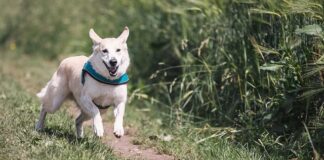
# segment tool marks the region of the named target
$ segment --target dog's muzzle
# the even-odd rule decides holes
[[[108,65],[104,60],[103,62],[108,71],[110,75],[110,76],[115,77],[117,75],[117,71],[119,67],[120,66],[116,66],[117,62],[118,61],[115,61],[111,62],[113,61],[108,62],[112,65],[109,67]]]

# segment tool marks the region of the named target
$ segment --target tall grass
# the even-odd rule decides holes
[[[275,0],[231,0],[227,1],[207,0],[197,1],[189,0],[171,1],[146,0],[132,1],[123,0],[101,1],[68,1],[58,0],[54,2],[37,0],[33,1],[0,1],[0,5],[5,4],[6,8],[1,10],[0,41],[3,47],[33,55],[45,55],[54,58],[62,54],[73,53],[90,53],[91,42],[87,36],[88,29],[92,27],[102,35],[117,35],[126,24],[132,31],[128,42],[133,62],[131,72],[133,83],[134,91],[130,98],[136,97],[141,99],[140,103],[144,106],[156,105],[167,114],[166,118],[172,126],[183,127],[189,122],[193,122],[197,125],[206,125],[216,127],[232,127],[239,131],[233,139],[258,145],[267,153],[275,152],[287,158],[299,157],[304,158],[315,157],[316,153],[323,154],[324,103],[323,98],[324,30],[324,3],[320,0],[287,0],[283,1]]]
[[[179,58],[180,62],[179,66],[164,67],[153,74],[152,78],[162,79],[176,68],[181,68],[181,72],[177,72],[178,76],[170,81],[160,83],[160,91],[154,90],[153,101],[168,108],[170,120],[176,126],[184,126],[187,120],[205,123],[207,121],[214,126],[231,126],[237,128],[245,134],[237,134],[237,139],[249,141],[254,141],[267,152],[277,152],[290,158],[295,157],[313,157],[318,158],[318,153],[323,153],[323,139],[321,138],[323,130],[323,68],[323,15],[323,4],[319,1],[286,1],[282,3],[278,1],[234,1],[219,3],[208,1],[201,3],[189,1],[188,6],[182,4],[166,7],[169,18],[179,23],[170,33],[178,30],[180,36],[177,41],[168,40],[175,46],[171,49]],[[306,134],[307,128],[312,128],[311,134]],[[169,63],[165,61],[162,65]],[[302,123],[306,124],[305,128]]]

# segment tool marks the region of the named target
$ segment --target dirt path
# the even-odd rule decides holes
[[[54,69],[57,65],[51,62],[44,62],[37,60],[33,61],[29,58],[24,56],[20,56],[20,61],[13,61],[9,59],[5,59],[0,65],[0,71],[11,77],[19,82],[23,88],[27,90],[30,93],[35,95],[43,86],[40,84],[45,84],[43,79],[50,79],[48,74],[52,74],[54,71]],[[106,116],[102,116],[104,117],[104,123],[105,133],[103,139],[102,138],[103,143],[109,146],[113,149],[114,153],[122,158],[129,159],[134,159],[157,160],[171,160],[176,158],[168,155],[157,153],[153,148],[144,149],[138,145],[134,145],[132,142],[135,137],[131,133],[135,133],[129,128],[125,128],[125,134],[121,139],[116,138],[113,134],[113,125],[107,121]],[[74,121],[79,113],[78,108],[74,107],[72,102],[65,104],[69,107],[68,112],[73,118]],[[29,70],[26,70],[25,65],[29,65]],[[89,120],[86,124],[92,126]],[[22,62],[28,62],[31,64],[25,64]],[[46,72],[44,75],[44,70],[48,70]]]
[[[130,159],[134,159],[155,160],[171,160],[175,159],[175,158],[169,155],[157,153],[154,149],[151,148],[145,149],[142,148],[138,145],[133,144],[132,141],[134,138],[131,133],[130,129],[125,129],[125,134],[124,136],[120,138],[116,138],[113,133],[113,124],[108,122],[104,119],[104,123],[103,123],[105,131],[103,139],[102,138],[103,143],[111,147],[116,155],[117,155],[123,158]],[[80,112],[78,108],[74,107],[69,107],[68,111],[69,113],[73,118],[74,119],[78,116],[79,112]],[[89,120],[84,124],[88,126],[91,125],[91,121]]]

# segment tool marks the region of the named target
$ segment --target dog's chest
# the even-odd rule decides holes
[[[101,96],[93,99],[93,102],[97,105],[105,107],[108,106],[112,105],[114,101],[114,98],[108,95],[109,96]]]
[[[126,85],[110,86],[112,85],[103,85],[105,86],[96,87],[96,89],[94,91],[93,102],[98,105],[103,106],[115,105],[126,101],[127,97],[127,89]]]

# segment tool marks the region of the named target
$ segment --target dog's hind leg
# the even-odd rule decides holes
[[[40,114],[39,119],[35,127],[36,131],[41,131],[44,127],[44,123],[46,116],[47,112],[43,109],[42,108]]]
[[[83,112],[81,111],[80,115],[78,116],[75,122],[76,123],[76,127],[77,137],[79,138],[83,138],[84,134],[83,127],[83,122],[88,120],[92,117],[90,117]]]
[[[42,90],[41,92],[37,94],[41,101],[41,108],[39,120],[36,125],[35,129],[38,131],[42,130],[44,127],[45,120],[47,112],[48,113],[53,113],[57,110],[58,110],[61,105],[69,93],[69,90],[67,86],[66,78],[63,76],[58,76],[56,72],[48,83]]]

